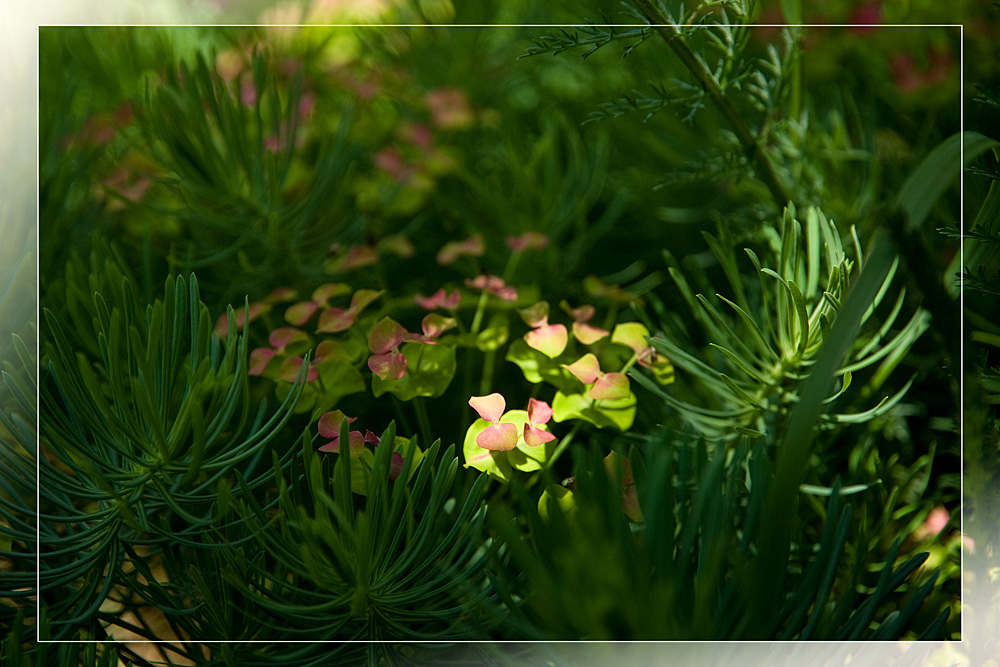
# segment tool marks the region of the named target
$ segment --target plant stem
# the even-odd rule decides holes
[[[479,395],[487,395],[490,391],[492,384],[493,376],[496,363],[496,350],[491,350],[485,353],[483,366],[479,388]]]
[[[488,293],[484,290],[481,294],[473,320],[470,331],[473,334],[477,334],[481,325],[488,297]]]
[[[513,274],[516,269],[518,262],[522,253],[521,251],[513,251],[510,257],[501,278],[505,281],[509,283]]]
[[[548,470],[569,446],[573,441],[576,434],[579,430],[583,422],[578,419],[574,424],[571,430],[559,443],[553,452],[552,456],[548,458],[541,470],[540,473]]]
[[[779,207],[783,207],[791,200],[791,196],[777,174],[775,167],[762,144],[727,97],[715,77],[699,56],[692,51],[677,25],[670,21],[653,0],[635,0],[634,4],[650,22],[656,32],[660,35],[698,82],[709,94],[736,135],[748,158],[755,163],[758,175],[768,188]]]
[[[412,400],[417,418],[421,437],[423,441],[423,447],[427,448],[432,441],[432,433],[429,418],[423,396],[417,396]]]

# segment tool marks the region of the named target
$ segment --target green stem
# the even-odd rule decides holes
[[[713,100],[739,140],[747,157],[755,164],[758,175],[768,188],[779,207],[790,201],[791,197],[778,175],[775,167],[761,142],[732,103],[726,96],[718,81],[700,57],[694,53],[682,34],[679,26],[671,22],[654,0],[635,0],[634,4],[650,22],[658,33]]]
[[[479,388],[479,395],[486,395],[490,393],[496,362],[496,350],[491,350],[485,353],[483,366]]]
[[[481,325],[488,297],[488,293],[484,290],[480,296],[471,327],[470,333],[477,334]]]
[[[402,408],[402,401],[393,394],[391,394],[394,409],[404,432],[408,433],[412,433],[413,429]]]
[[[508,284],[516,268],[522,253],[519,251],[513,251],[508,261],[508,262],[502,275],[503,280]]]
[[[550,469],[555,462],[568,448],[573,441],[583,422],[578,419],[574,424],[571,430],[559,443],[553,452],[552,456],[547,459],[543,467],[539,472],[542,473]]]
[[[423,396],[416,396],[412,401],[417,418],[421,437],[423,441],[423,447],[427,448],[432,441],[432,432],[429,418]]]

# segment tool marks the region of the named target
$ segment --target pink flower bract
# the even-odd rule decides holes
[[[529,346],[541,352],[550,358],[554,358],[560,355],[565,349],[568,342],[568,333],[566,327],[561,324],[555,324],[537,328],[525,334],[524,339]]]
[[[489,395],[480,397],[473,397],[469,399],[468,404],[478,413],[482,419],[495,423],[500,419],[504,412],[506,405],[504,397],[498,393],[494,393]]]
[[[493,451],[510,451],[516,447],[518,435],[517,428],[514,424],[506,423],[497,423],[488,427],[477,436],[476,441],[481,448]]]
[[[407,361],[404,355],[398,352],[387,352],[385,353],[372,355],[368,361],[368,366],[371,371],[382,380],[386,380],[390,379],[395,380],[401,379],[406,373],[407,369]]]
[[[546,402],[533,399],[529,399],[528,410],[528,420],[524,427],[524,437],[525,443],[529,446],[535,447],[555,439],[554,435],[540,427],[548,422],[553,414],[553,410]]]

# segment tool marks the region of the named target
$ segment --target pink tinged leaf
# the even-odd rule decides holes
[[[364,437],[364,442],[367,444],[371,444],[376,447],[380,444],[380,438],[374,432],[367,428]]]
[[[245,78],[241,83],[240,90],[240,94],[241,102],[246,106],[251,106],[256,102],[257,96],[257,91],[253,82]]]
[[[594,306],[586,304],[573,309],[565,299],[560,302],[560,307],[576,322],[582,323],[591,320],[595,314],[596,310]]]
[[[441,304],[444,309],[451,311],[457,309],[461,301],[461,292],[457,289],[447,295],[443,303]]]
[[[643,324],[636,322],[630,322],[617,325],[612,338],[612,342],[630,347],[637,354],[641,354],[649,346],[644,337],[651,335],[649,331]]]
[[[287,147],[285,141],[277,135],[269,135],[263,139],[263,147],[269,152],[276,153]]]
[[[566,369],[584,384],[589,384],[595,381],[602,375],[597,358],[592,353],[588,353],[572,364],[568,365],[563,364],[562,367]]]
[[[406,373],[407,369],[407,362],[405,357],[402,353],[394,352],[388,352],[371,356],[368,361],[368,365],[371,371],[382,380],[386,380],[390,379],[395,380],[401,379]]]
[[[585,345],[589,345],[594,343],[609,335],[609,331],[598,328],[582,322],[574,322],[572,326],[572,331],[575,338],[581,343]]]
[[[402,181],[406,179],[410,172],[399,149],[394,146],[387,146],[376,153],[373,157],[373,164],[379,169],[398,181]]]
[[[346,330],[353,326],[356,314],[351,311],[336,307],[331,307],[326,309],[321,313],[316,331],[318,333],[333,333]]]
[[[368,289],[360,289],[353,295],[349,309],[356,317],[359,313],[385,292]]]
[[[405,458],[398,452],[393,452],[390,461],[389,473],[388,477],[389,481],[393,481],[399,477],[402,471]]]
[[[626,399],[630,394],[630,384],[628,378],[624,374],[615,372],[616,373],[609,373],[597,379],[589,393],[590,398],[597,400],[609,400]]]
[[[547,301],[540,301],[529,307],[517,310],[523,320],[528,326],[533,328],[544,327],[548,325],[549,305]]]
[[[550,441],[556,439],[553,434],[548,432],[530,424],[525,424],[524,429],[524,437],[525,443],[529,446],[536,447]]]
[[[511,286],[507,286],[500,289],[495,292],[498,297],[505,301],[512,302],[517,300],[517,292],[516,288]]]
[[[312,302],[318,306],[325,306],[331,298],[349,293],[351,289],[349,285],[345,283],[326,283],[315,289],[312,295]]]
[[[307,117],[312,114],[315,107],[315,97],[312,93],[307,91],[308,92],[303,93],[298,106],[298,112],[300,117],[303,118]]]
[[[278,375],[279,379],[294,383],[298,377],[304,360],[302,357],[295,356],[286,358],[279,368]],[[308,367],[305,380],[307,383],[315,381],[318,377],[318,371],[311,363]]]
[[[366,245],[357,245],[349,248],[342,260],[341,269],[346,271],[377,263],[378,259],[377,251],[372,246]]]
[[[603,460],[604,465],[609,478],[615,480],[620,470],[621,478],[620,482],[623,488],[634,483],[630,459],[617,452],[611,451]]]
[[[436,260],[440,265],[448,265],[453,263],[462,256],[482,256],[485,252],[485,243],[482,235],[477,233],[465,240],[448,242],[441,248],[437,255]]]
[[[506,403],[504,397],[498,393],[494,393],[486,396],[475,396],[469,399],[468,404],[485,420],[496,424],[505,411]]]
[[[335,410],[324,413],[320,418],[318,422],[318,432],[321,437],[330,438],[339,436],[341,426],[343,421],[347,420],[348,424],[353,423],[358,418],[348,418],[341,410]]]
[[[443,87],[432,90],[426,94],[424,100],[434,124],[444,129],[461,129],[474,124],[475,118],[465,93],[456,88],[447,88]]]
[[[516,447],[518,436],[518,431],[516,425],[508,423],[499,423],[491,426],[482,431],[476,438],[476,442],[481,448],[493,451],[510,451]]]
[[[271,332],[268,339],[269,342],[279,353],[289,344],[307,339],[307,335],[301,330],[291,327],[281,327]]]
[[[355,455],[364,450],[364,442],[363,435],[358,431],[350,431],[348,435],[349,439],[349,449],[351,454]],[[319,451],[324,452],[340,453],[340,441],[339,436],[325,445],[319,447]]]
[[[216,329],[217,334],[221,331],[220,338],[228,334],[228,314],[224,314],[217,320]],[[234,309],[234,314],[237,331],[242,330],[244,326],[246,313],[242,307]],[[259,307],[255,309],[258,303],[250,304],[249,311],[249,318],[251,322],[264,310]]]
[[[425,297],[419,294],[414,296],[414,300],[417,305],[427,310],[433,310],[441,306],[445,300],[445,290],[442,288],[429,297]]]
[[[541,327],[533,330],[524,335],[524,339],[529,346],[541,352],[550,358],[554,358],[558,356],[565,350],[568,340],[568,335],[566,327],[561,324],[555,324]]]
[[[389,253],[401,258],[410,258],[415,254],[416,250],[412,242],[404,236],[398,235],[390,235],[380,240],[378,246],[378,250]]]
[[[470,287],[488,291],[494,291],[505,284],[501,278],[487,274],[481,274],[472,279],[466,279],[465,284]]]
[[[267,303],[276,303],[293,300],[297,294],[296,290],[286,287],[280,287],[272,291],[264,300]]]
[[[548,403],[531,398],[528,404],[528,423],[534,425],[541,425],[547,423],[552,417],[553,411]]]
[[[519,236],[513,236],[507,237],[506,242],[509,247],[516,252],[528,250],[542,249],[548,246],[549,240],[547,236],[535,231],[529,231]]]
[[[262,314],[270,310],[270,304],[263,301],[259,301],[257,302],[249,303],[248,307],[249,313],[249,321],[253,321],[258,318]]]
[[[270,348],[262,348],[255,348],[250,355],[248,374],[253,375],[262,375],[267,364],[275,355],[276,351]]]
[[[223,314],[218,317],[214,330],[214,333],[220,338],[225,338],[228,334],[228,314]]]
[[[637,491],[634,484],[630,484],[623,490],[622,497],[622,508],[625,514],[633,521],[641,523],[644,519],[638,500]]]
[[[317,304],[313,302],[299,302],[286,309],[284,316],[286,321],[293,325],[298,326],[304,325],[311,317],[317,308]]]
[[[377,355],[387,353],[393,348],[399,345],[406,338],[407,332],[400,324],[388,317],[385,317],[374,326],[369,335],[368,344],[370,351]]]
[[[333,358],[346,359],[349,357],[341,345],[337,342],[332,340],[323,340],[317,345],[314,355],[314,363],[319,364],[326,359]]]
[[[942,531],[947,525],[950,517],[947,509],[943,506],[939,505],[930,512],[925,520],[924,525],[925,530],[928,535],[936,535]]]
[[[423,318],[421,325],[425,337],[430,338],[436,338],[449,329],[454,328],[457,324],[455,318],[445,317],[435,313],[431,313]]]

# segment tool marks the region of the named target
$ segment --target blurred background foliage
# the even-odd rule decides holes
[[[905,1],[633,3],[452,3],[447,0],[372,0],[362,3],[247,3],[221,8],[231,20],[285,27],[41,28],[39,36],[39,284],[41,304],[65,330],[41,327],[43,514],[34,516],[34,324],[13,330],[0,342],[4,371],[4,537],[6,655],[27,664],[107,662],[112,652],[26,646],[35,622],[50,637],[225,637],[234,643],[164,650],[175,660],[209,664],[320,664],[322,644],[284,655],[271,644],[284,630],[312,633],[319,616],[340,629],[330,639],[959,638],[960,550],[984,558],[988,535],[962,542],[959,526],[960,318],[955,280],[960,196],[957,158],[934,152],[961,129],[960,30],[886,25],[965,22],[966,127],[994,137],[996,10],[980,2]],[[668,388],[640,382],[637,422],[626,434],[588,428],[558,465],[521,484],[488,484],[452,456],[465,431],[456,402],[428,402],[432,454],[412,481],[351,499],[350,468],[311,450],[317,427],[307,414],[284,415],[267,380],[219,365],[234,350],[259,345],[257,330],[210,345],[198,337],[214,318],[287,286],[305,295],[327,280],[344,280],[398,297],[428,293],[481,271],[497,275],[552,302],[594,303],[614,318],[639,321],[692,359]],[[791,199],[804,226],[809,205],[834,222],[857,274],[881,232],[901,256],[876,318],[846,342],[876,351],[918,313],[921,325],[891,364],[821,388],[823,398],[843,389],[836,412],[861,413],[907,386],[886,409],[809,434],[784,542],[767,551],[789,424],[807,396],[803,372],[776,378],[787,400],[761,436],[725,427],[722,438],[689,417],[732,407],[736,389],[703,380],[693,368],[733,374],[723,327],[684,290],[735,299],[746,289],[762,329],[770,325],[747,248],[780,273],[791,223],[782,214]],[[162,473],[116,459],[114,483],[72,495],[93,437],[72,413],[58,427],[82,439],[61,450],[50,443],[60,402],[72,404],[74,364],[104,368],[112,355],[133,369],[144,350],[108,347],[112,313],[141,322],[156,301],[177,303],[178,381],[152,408],[162,417],[184,411],[204,376],[235,372],[241,415],[253,446],[232,457],[208,447],[212,479],[197,477],[193,449],[174,450],[158,494],[145,499],[122,492]],[[969,277],[982,283],[969,316],[983,351],[967,362],[967,396],[992,406],[993,255],[982,249]],[[980,243],[990,246],[995,159],[983,143],[978,177],[966,179],[966,220],[983,212]],[[404,645],[346,646],[342,660],[419,661],[454,657]],[[362,394],[345,397],[338,407],[385,428],[400,406]],[[684,45],[705,64],[702,74],[646,23],[650,6],[677,23]],[[397,587],[420,582],[389,566],[392,558],[451,563],[408,598]],[[432,260],[443,245],[481,233],[488,252],[444,268]],[[31,261],[14,234],[4,234],[6,285],[26,285]],[[530,230],[547,235],[548,248],[514,264],[504,241]],[[767,601],[759,601],[762,549],[788,570]],[[970,411],[984,434],[975,456],[995,460],[992,411]],[[33,599],[35,522],[43,524],[42,605]],[[370,538],[389,506],[405,527],[396,541]],[[463,659],[524,661],[524,654],[469,645]],[[360,581],[389,600],[361,624]],[[646,521],[629,521],[618,496],[631,483]],[[21,300],[2,297],[3,321],[30,321]],[[493,385],[524,383],[517,367],[499,364]],[[410,27],[294,27],[300,23],[404,23]],[[122,655],[139,665],[161,658],[125,644]],[[182,304],[167,277],[197,280]],[[892,329],[876,333],[896,303],[901,314]],[[611,451],[633,468],[605,470]],[[842,23],[785,30],[778,23]],[[164,542],[168,530],[179,530],[188,543]],[[712,97],[706,73],[732,109]],[[90,563],[108,553],[105,573]],[[436,22],[504,27],[439,27]],[[913,192],[941,193],[919,203]]]

